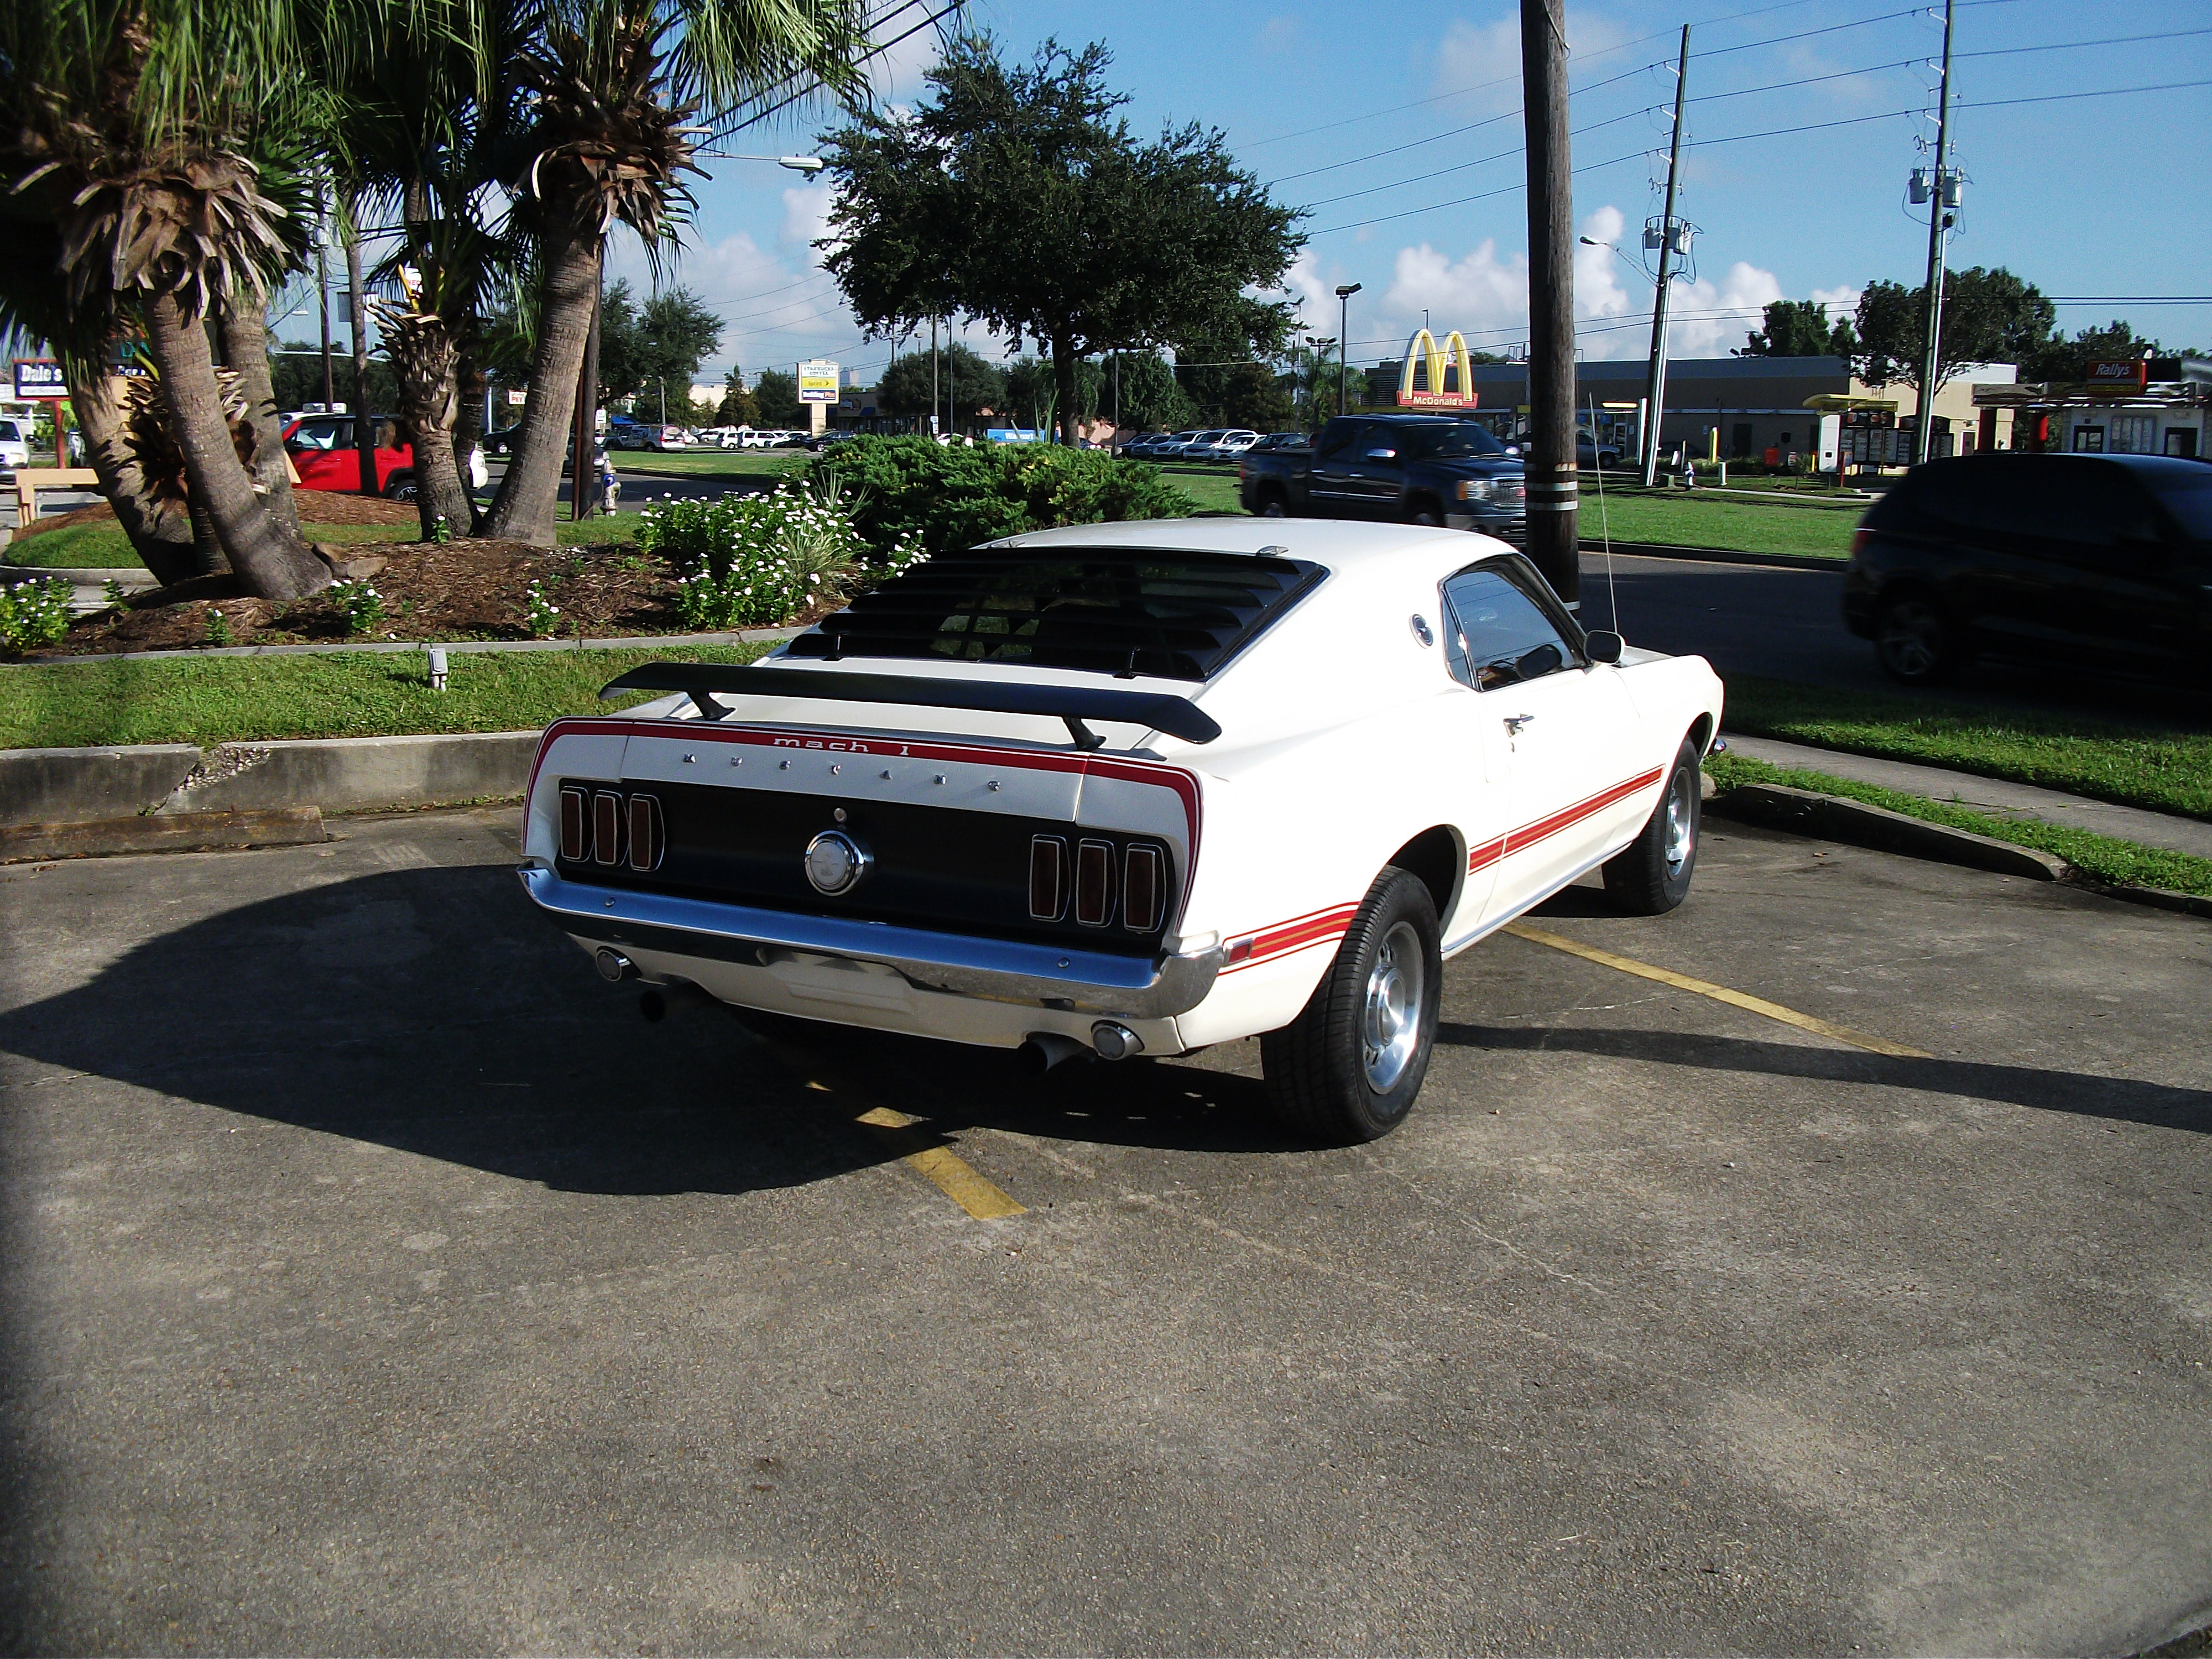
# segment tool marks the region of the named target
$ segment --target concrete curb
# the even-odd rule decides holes
[[[2065,880],[2074,873],[2072,866],[2056,855],[1923,820],[1863,802],[1780,785],[1745,784],[1714,799],[1708,808],[1717,816],[2003,874],[2046,881]]]
[[[0,828],[0,865],[133,854],[214,850],[319,843],[328,839],[319,808],[309,806],[258,811],[224,811],[126,817],[76,823],[20,824]]]
[[[2057,855],[1911,817],[1866,803],[1779,785],[1746,784],[1708,799],[1706,810],[1718,817],[1911,856],[2039,880],[2063,882],[2116,899],[2182,914],[2212,917],[2212,899],[2166,890],[2108,884],[2087,874]]]
[[[0,669],[59,666],[82,663],[129,660],[143,661],[362,653],[387,654],[424,652],[436,645],[450,653],[662,648],[782,641],[807,630],[799,627],[688,635],[629,636],[577,640],[356,641],[216,647],[27,658],[12,664],[0,664]]]
[[[1840,572],[1848,567],[1848,558],[1802,555],[1773,554],[1656,544],[1614,542],[1611,550],[1614,556],[1636,556]],[[1582,540],[1579,550],[1583,553],[1602,555],[1606,550],[1603,541]]]
[[[532,731],[221,744],[205,750],[185,744],[0,751],[0,822],[20,824],[84,823],[140,815],[285,811],[309,803],[331,811],[374,811],[516,798],[524,792],[540,732]]]
[[[312,801],[327,812],[358,811],[520,797],[524,792],[541,733],[534,730],[496,733],[441,734],[222,744],[206,752],[199,766],[152,809],[157,813],[271,811]]]

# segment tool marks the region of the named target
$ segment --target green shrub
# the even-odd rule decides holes
[[[787,483],[768,494],[671,502],[646,507],[639,545],[679,569],[678,606],[687,627],[703,630],[776,625],[797,615],[820,599],[842,600],[857,590],[902,570],[925,556],[917,538],[891,536],[872,544],[854,526],[860,497],[832,470],[825,469],[804,485]]]
[[[0,642],[15,653],[60,642],[70,627],[72,585],[66,578],[54,577],[0,586]]]
[[[958,550],[1004,536],[1056,526],[1189,516],[1199,510],[1194,499],[1163,480],[1151,465],[1116,459],[1107,452],[1044,445],[941,446],[924,436],[860,436],[838,446],[833,459],[814,463],[817,476],[831,469],[857,489],[854,520],[870,544],[884,548],[915,538],[933,556]]]
[[[380,594],[365,580],[342,580],[332,584],[324,591],[323,597],[337,608],[345,620],[345,631],[349,635],[366,632],[385,618]]]

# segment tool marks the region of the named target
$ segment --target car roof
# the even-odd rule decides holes
[[[1264,550],[1273,556],[1320,562],[1337,572],[1393,562],[1410,553],[1432,558],[1440,542],[1464,548],[1464,562],[1472,562],[1498,550],[1459,531],[1436,527],[1312,519],[1261,519],[1237,516],[1201,518],[1113,522],[1067,526],[1021,534],[986,544],[992,547],[1048,549],[1092,546],[1255,555]]]
[[[2109,452],[2039,452],[1996,451],[1971,455],[1938,458],[1923,465],[1924,468],[1939,468],[1947,472],[1962,467],[2019,464],[2026,460],[2069,466],[2099,465],[2126,466],[2154,490],[2167,481],[2192,488],[2201,484],[2208,462],[2199,459]]]

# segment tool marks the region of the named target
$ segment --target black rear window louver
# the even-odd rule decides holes
[[[934,559],[904,572],[790,641],[788,655],[832,659],[855,657],[995,662],[1200,681],[1206,680],[1327,574],[1317,563],[1274,556],[1148,550],[981,549]]]

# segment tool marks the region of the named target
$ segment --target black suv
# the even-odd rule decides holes
[[[1907,684],[1936,684],[1977,654],[2061,660],[2084,668],[2180,680],[2212,673],[2212,465],[2163,456],[1997,453],[1936,460],[1911,471],[1867,513],[1855,537],[1841,602],[1846,627],[1875,642],[1882,668]]]

